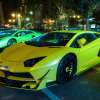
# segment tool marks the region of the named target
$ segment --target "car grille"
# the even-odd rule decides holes
[[[4,83],[7,87],[8,86],[19,88],[22,88],[22,85],[28,82],[29,81],[20,81],[12,80],[0,77],[0,82]]]
[[[8,71],[4,71],[6,78],[8,76],[12,76],[25,78],[33,78],[29,72],[19,73],[13,73]]]

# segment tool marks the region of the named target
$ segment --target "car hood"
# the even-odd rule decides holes
[[[27,59],[35,58],[48,56],[49,55],[57,51],[62,48],[61,46],[53,47],[39,47],[27,45],[23,43],[18,43],[20,44],[16,44],[9,47],[4,50],[1,54],[1,58],[8,61],[25,61]]]
[[[3,35],[1,35],[3,36],[0,36],[0,40],[9,36]]]

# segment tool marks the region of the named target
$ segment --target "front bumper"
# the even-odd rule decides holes
[[[0,71],[0,83],[6,86],[8,86],[22,89],[32,89],[36,90],[37,86],[38,88],[39,80],[38,82],[34,80],[34,79],[31,75],[31,74],[27,72],[28,73],[14,73],[7,71]]]

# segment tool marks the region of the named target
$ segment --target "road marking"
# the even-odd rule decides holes
[[[52,100],[60,100],[59,96],[58,98],[53,92],[52,94],[52,90],[51,92],[48,88],[44,88],[46,89],[41,90],[46,96]]]

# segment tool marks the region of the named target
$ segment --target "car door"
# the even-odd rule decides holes
[[[34,37],[36,36],[32,34],[34,33],[33,32],[29,30],[24,31],[24,33],[25,33],[22,38],[23,41],[22,42],[28,41],[29,40],[33,38]]]
[[[95,34],[88,33],[84,33],[84,34],[78,36],[75,41],[76,41],[77,48],[81,48],[79,49],[79,53],[77,57],[78,61],[78,71],[83,71],[81,70],[87,69],[87,65],[89,67],[93,61],[95,61],[96,58],[98,54],[100,47],[100,45],[99,47],[97,41],[96,43],[97,40],[95,39],[97,39]],[[79,47],[78,40],[82,38],[85,38],[86,39],[86,43],[81,47]]]
[[[26,31],[21,32],[21,42],[24,42],[30,40],[32,37],[31,33],[32,35],[31,31],[26,30]]]
[[[20,32],[16,32],[14,36],[16,39],[18,43],[23,41],[23,38],[25,35],[24,31],[18,31]]]
[[[24,31],[19,31],[21,32],[17,32],[15,35],[15,36],[17,40],[17,42],[24,42],[32,38],[31,33],[32,32]]]

